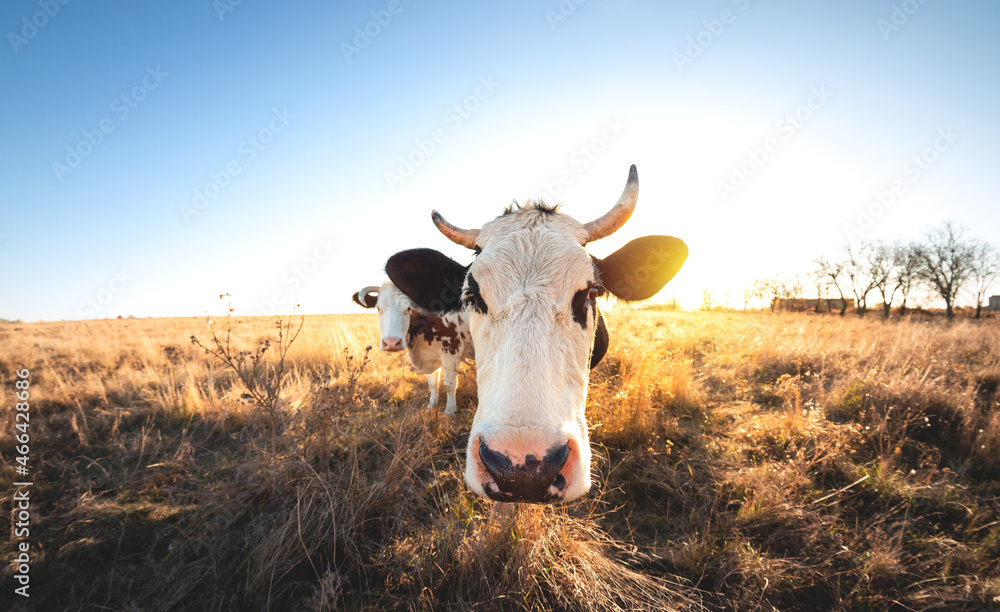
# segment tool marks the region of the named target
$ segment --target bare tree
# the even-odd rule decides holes
[[[894,266],[893,283],[900,293],[901,301],[899,312],[900,316],[905,316],[907,308],[907,302],[916,283],[920,262],[919,246],[914,243],[904,245],[898,244],[894,246]]]
[[[872,283],[881,296],[883,303],[883,319],[889,319],[891,305],[898,287],[893,281],[893,277],[895,269],[895,254],[893,246],[882,242],[869,244],[865,252],[867,262]]]
[[[843,249],[845,256],[843,274],[846,279],[845,283],[854,295],[858,315],[862,317],[867,313],[867,297],[875,287],[874,281],[868,261],[868,252],[871,248],[870,243],[862,243],[858,246],[848,245]]]
[[[847,304],[844,292],[844,262],[840,261],[832,261],[822,257],[814,261],[817,268],[817,275],[827,279],[829,286],[835,289],[840,297],[841,304],[840,315],[844,316],[847,309]]]
[[[713,310],[716,306],[716,302],[713,296],[713,290],[703,290],[703,295],[701,304],[700,309],[703,311],[709,311]]]
[[[822,270],[814,270],[809,276],[816,295],[816,300],[814,308],[814,312],[818,313],[822,310],[821,305],[823,301],[829,301],[826,299],[830,288],[830,282],[828,278]]]
[[[947,220],[942,226],[926,231],[924,237],[924,242],[918,246],[919,260],[918,277],[939,297],[945,301],[947,318],[950,322],[954,317],[954,307],[956,298],[962,288],[973,274],[975,258],[975,247],[972,241],[963,237],[964,229]]]
[[[779,303],[778,299],[781,295],[781,287],[776,277],[775,278],[761,279],[761,286],[764,296],[764,300],[770,303],[770,310],[774,312]]]
[[[976,303],[976,319],[981,318],[982,306],[985,298],[1000,274],[1000,255],[992,244],[981,240],[975,240],[973,244],[973,268],[971,274],[972,287],[971,291]]]
[[[787,300],[796,300],[802,297],[804,290],[804,285],[801,275],[797,274],[793,274],[790,276],[779,276],[778,280],[782,299]]]
[[[767,281],[763,279],[756,279],[747,286],[744,293],[745,307],[748,305],[751,300],[756,299],[761,303],[762,308],[769,293],[769,289]]]

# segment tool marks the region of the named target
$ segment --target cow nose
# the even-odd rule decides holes
[[[569,447],[566,443],[549,448],[544,457],[539,459],[533,454],[525,455],[523,462],[516,463],[507,455],[489,448],[484,439],[480,436],[479,456],[485,469],[492,478],[492,482],[485,483],[483,487],[488,496],[495,501],[541,503],[557,500],[566,485],[566,478],[560,473],[569,456]]]
[[[399,351],[403,349],[403,342],[401,338],[385,337],[387,338],[382,338],[380,348],[384,351]]]

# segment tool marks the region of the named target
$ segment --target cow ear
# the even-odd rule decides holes
[[[597,324],[590,364],[590,370],[599,364],[606,352],[609,346],[609,335],[603,317],[599,311],[597,311]]]
[[[375,307],[377,303],[378,293],[369,289],[356,292],[352,295],[352,299],[360,306],[370,309]]]
[[[432,249],[421,248],[402,251],[390,257],[386,264],[385,270],[392,283],[418,306],[431,312],[452,312],[460,309],[462,288],[468,267],[463,266],[441,253]]]
[[[618,298],[627,301],[645,300],[656,294],[680,269],[688,255],[688,249],[684,242],[678,238],[666,236],[644,236],[631,241],[604,259],[594,258],[594,264],[598,271],[602,285]]]

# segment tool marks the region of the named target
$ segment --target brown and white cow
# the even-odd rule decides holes
[[[459,366],[464,356],[472,359],[473,355],[467,315],[461,311],[446,313],[433,313],[414,308],[410,300],[391,283],[384,283],[381,287],[369,286],[353,294],[352,299],[362,307],[378,309],[381,337],[380,350],[389,352],[400,351],[405,347],[409,361],[415,369],[427,375],[429,394],[428,409],[437,405],[439,380],[443,380],[447,399],[445,415],[455,415],[457,407],[456,396]]]
[[[467,312],[476,349],[479,406],[472,425],[467,449],[466,482],[475,493],[498,501],[519,502],[569,501],[585,494],[591,486],[591,456],[585,410],[589,370],[601,360],[608,346],[608,334],[595,300],[608,291],[622,301],[650,299],[678,272],[689,252],[682,240],[662,235],[637,238],[603,260],[587,254],[585,245],[616,232],[632,214],[637,200],[638,178],[633,164],[621,199],[607,214],[594,221],[584,224],[552,207],[533,202],[510,208],[480,229],[459,229],[434,211],[431,218],[439,230],[452,241],[475,251],[476,258],[466,267],[431,249],[415,249],[394,254],[385,265],[390,280],[417,305],[438,312]]]

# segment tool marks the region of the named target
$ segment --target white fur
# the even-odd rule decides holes
[[[574,295],[596,280],[592,262],[583,245],[588,235],[582,224],[567,215],[547,213],[528,207],[490,221],[481,230],[475,243],[483,250],[469,268],[489,311],[484,315],[468,309],[471,334],[476,347],[479,406],[472,425],[467,453],[466,481],[477,494],[485,496],[483,485],[491,481],[478,456],[481,437],[491,449],[506,453],[516,465],[529,453],[539,457],[556,444],[569,444],[571,454],[562,472],[568,482],[561,497],[565,502],[585,494],[591,485],[591,455],[585,412],[590,357],[596,324],[594,308],[589,308],[586,329],[573,319],[572,302]]]

